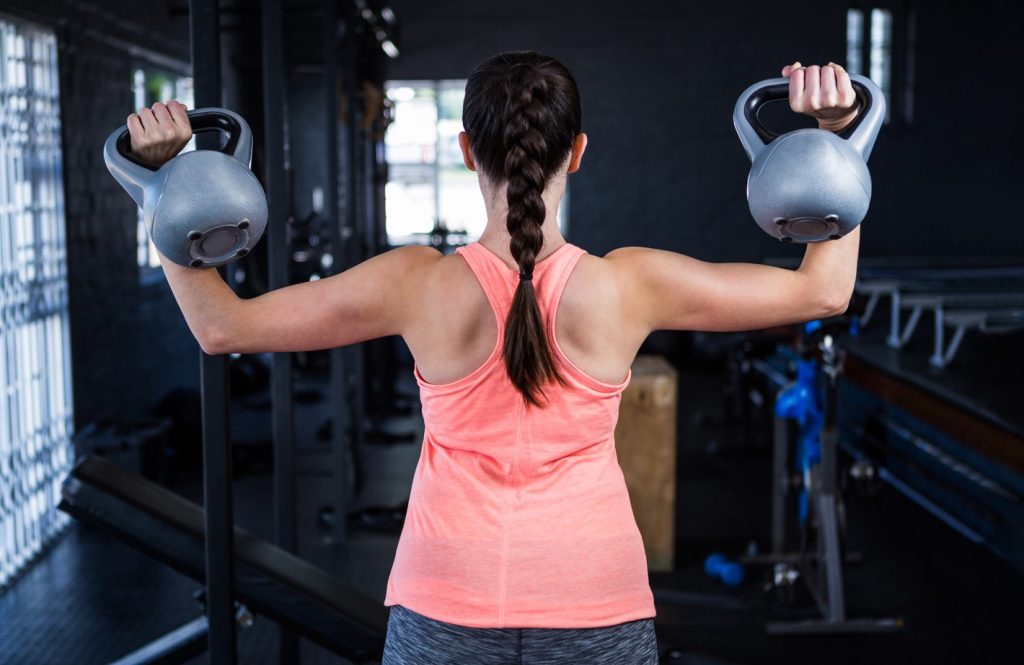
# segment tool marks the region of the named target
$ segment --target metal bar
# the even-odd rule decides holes
[[[907,293],[903,299],[903,307],[920,304],[953,307],[973,307],[1024,306],[1024,292],[1018,288],[983,289],[969,284],[944,284],[942,289],[936,288],[926,293]],[[958,286],[969,291],[953,289]]]
[[[236,662],[236,649],[232,606],[234,591],[232,559],[233,555],[233,544],[230,537],[233,529],[233,502],[227,378],[227,355],[210,356],[203,353],[201,363],[201,385],[203,452],[203,477],[206,541],[205,545],[206,559],[207,615],[210,626],[210,664],[232,664]]]
[[[774,420],[773,453],[773,474],[774,478],[772,494],[772,547],[771,551],[773,556],[780,556],[785,552],[786,518],[786,500],[789,492],[790,478],[788,463],[789,432],[788,423],[786,419],[775,416]]]
[[[837,519],[837,508],[834,493],[824,492],[819,497],[819,536],[822,540],[823,562],[819,561],[819,566],[823,564],[825,569],[827,595],[825,599],[827,609],[826,618],[832,622],[841,622],[845,620],[846,616],[841,557]]]
[[[826,380],[824,414],[824,424],[820,434],[821,450],[820,472],[817,476],[818,484],[818,522],[819,554],[821,558],[818,567],[824,583],[819,589],[824,595],[826,618],[832,622],[843,622],[846,615],[836,497],[838,468],[837,451],[838,432],[837,427],[838,404],[837,395],[837,372],[841,367],[841,359],[826,353],[825,368]]]
[[[947,366],[951,363],[957,352],[965,334],[967,329],[967,325],[961,325],[956,328],[953,338],[950,342],[948,347],[943,355],[943,368]]]
[[[944,338],[945,336],[945,328],[943,307],[937,306],[934,312],[934,345],[933,354],[930,359],[930,364],[934,367],[942,369],[945,365],[945,361],[942,353],[945,346]]]
[[[982,544],[986,543],[986,538],[955,516],[912,487],[883,466],[879,468],[879,477],[964,537],[975,544]]]
[[[901,298],[899,289],[894,289],[891,293],[891,298],[890,309],[891,313],[890,324],[890,332],[887,341],[888,346],[892,348],[900,348],[900,323],[901,307],[900,302]]]
[[[375,241],[374,242],[375,254],[384,251],[387,247],[386,214],[385,188],[388,179],[385,146],[383,134],[377,134],[375,129],[373,144],[373,197],[375,202],[374,209],[374,219],[373,224]],[[382,121],[379,117],[375,120],[375,127],[383,132]],[[563,197],[563,201],[567,201],[567,198]]]
[[[924,305],[918,304],[913,307],[911,314],[902,333],[900,334],[899,347],[901,348],[907,344],[911,338],[914,332],[923,312]]]
[[[338,30],[339,26],[335,0],[324,0],[325,41],[324,46],[325,141],[327,152],[325,166],[325,213],[330,221],[329,241],[333,257],[330,270],[333,275],[345,269],[343,230],[338,199],[338,111],[337,88]],[[347,402],[346,387],[346,354],[344,348],[335,348],[330,351],[330,388],[331,412],[333,420],[331,447],[334,458],[333,468],[337,475],[334,485],[332,541],[338,544],[347,540],[348,469],[349,463],[349,420],[346,408]]]
[[[889,430],[912,445],[919,454],[926,457],[936,464],[941,465],[947,473],[955,474],[964,482],[968,482],[978,488],[997,496],[1002,500],[1014,503],[1024,501],[1024,496],[1016,492],[1010,487],[1004,486],[987,475],[980,469],[965,462],[954,456],[937,443],[926,439],[884,414],[876,414],[874,417]],[[862,428],[858,433],[859,436],[868,436]]]
[[[771,622],[766,625],[766,632],[770,635],[807,635],[880,634],[896,632],[902,630],[904,626],[903,620],[899,618],[884,618],[878,619],[869,618],[865,619],[847,619],[841,622],[834,622],[826,620],[812,620],[789,622]]]
[[[187,662],[200,655],[206,650],[208,625],[206,616],[201,616],[196,619],[170,632],[129,654],[111,663],[110,665],[167,665]]]
[[[345,265],[346,269],[359,262],[361,253],[360,248],[361,235],[358,223],[357,190],[358,147],[359,97],[358,62],[359,48],[355,27],[357,21],[354,3],[348,2],[343,19],[345,42],[343,79],[345,87],[345,125],[344,224],[347,234]]]
[[[343,20],[345,27],[345,61],[344,74],[346,105],[346,122],[345,143],[346,151],[345,196],[345,225],[349,232],[345,268],[352,267],[366,258],[365,228],[359,224],[360,200],[357,175],[361,166],[359,151],[360,139],[360,126],[362,106],[359,102],[359,57],[360,43],[355,27],[359,20],[355,2],[347,2]],[[358,452],[364,449],[365,377],[365,345],[359,344],[347,348],[348,358],[348,384],[350,391],[349,458],[354,477],[358,480]],[[336,521],[345,519],[345,513],[335,513]]]
[[[866,305],[864,313],[861,319],[861,326],[866,327],[870,321],[881,298],[881,292],[877,291],[872,292]]]
[[[287,194],[286,169],[287,152],[285,103],[287,86],[284,70],[281,0],[262,0],[261,12],[265,157],[264,182],[268,199],[269,224],[266,232],[268,247],[268,289],[273,290],[288,286]],[[289,552],[296,552],[294,427],[291,376],[292,363],[290,353],[273,353],[271,378],[274,506],[274,537],[276,545]],[[284,627],[279,627],[279,662],[283,665],[290,665],[299,662],[299,642],[296,634]]]
[[[229,403],[226,356],[210,356],[203,353],[201,357],[202,430],[203,434],[203,484],[205,512],[205,552],[207,603],[207,617],[209,625],[209,663],[219,665],[233,665],[237,658],[233,600],[234,590],[233,567],[233,508],[231,458],[229,434]],[[190,36],[195,100],[197,107],[220,106],[222,102],[217,0],[190,0]],[[208,148],[215,137],[197,136],[197,147]]]
[[[368,127],[362,142],[362,159],[364,179],[363,186],[363,219],[365,259],[376,255],[381,251],[378,242],[377,217],[377,172],[376,143],[374,139],[376,119],[368,123],[364,117],[360,125]]]

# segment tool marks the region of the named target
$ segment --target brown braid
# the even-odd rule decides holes
[[[511,237],[510,250],[519,267],[520,278],[506,323],[503,352],[506,368],[511,381],[529,404],[540,406],[544,386],[551,381],[562,382],[549,346],[532,279],[536,259],[543,246],[542,226],[546,216],[546,207],[542,195],[547,181],[558,167],[564,163],[581,128],[579,98],[576,85],[567,69],[555,60],[538,54],[525,52],[501,54],[481,64],[474,72],[467,84],[463,121],[478,164],[488,176],[507,185],[507,228]]]

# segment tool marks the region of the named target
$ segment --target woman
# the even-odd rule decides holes
[[[838,241],[808,245],[798,271],[748,264],[710,264],[668,251],[624,247],[599,258],[565,242],[554,220],[568,175],[578,171],[586,146],[577,87],[569,71],[554,59],[534,53],[503,53],[480,64],[467,82],[460,143],[466,167],[477,172],[489,219],[480,240],[447,257],[428,247],[404,247],[373,258],[335,277],[289,286],[246,301],[236,297],[214,270],[190,270],[164,260],[165,273],[189,326],[208,354],[324,349],[389,335],[402,335],[414,356],[425,421],[425,439],[385,600],[391,611],[383,663],[658,663],[653,604],[643,545],[615,455],[613,435],[621,393],[629,380],[629,368],[642,342],[655,329],[731,331],[761,328],[837,315],[846,309],[855,281],[859,228]],[[854,95],[847,73],[837,65],[804,67],[787,65],[792,110],[814,116],[823,128],[838,131],[854,118]],[[176,154],[192,134],[184,107],[172,101],[128,117],[134,153],[157,165]]]

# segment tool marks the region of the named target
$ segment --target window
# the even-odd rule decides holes
[[[869,77],[881,88],[887,99],[891,98],[892,29],[892,15],[889,10],[881,9],[872,9],[871,14],[870,61]]]
[[[148,69],[138,68],[134,71],[132,85],[134,101],[131,111],[135,111],[159,101],[178,100],[189,109],[193,109],[193,90],[191,78]],[[137,216],[137,256],[141,283],[150,283],[162,278],[162,271],[159,258],[155,248],[147,233],[141,208]],[[186,152],[195,148],[193,139],[181,152]]]
[[[850,74],[859,74],[864,71],[862,59],[864,30],[864,22],[863,11],[859,9],[849,9],[847,15],[847,61],[846,68]]]
[[[61,484],[74,461],[70,435],[73,429],[69,354],[65,220],[63,204],[60,108],[56,37],[53,32],[0,15],[0,160],[0,320],[0,590],[62,532],[70,519],[57,509]]]
[[[852,74],[865,74],[878,85],[884,94],[888,103],[885,122],[889,122],[892,113],[893,99],[893,13],[888,9],[873,8],[868,12],[857,8],[850,8],[847,13],[847,70]],[[912,82],[912,34],[908,33],[907,47],[908,51],[906,85],[907,89],[903,92],[904,118],[908,120],[912,101],[912,93],[910,89]],[[909,31],[913,23],[908,23]]]
[[[475,174],[464,167],[457,136],[463,129],[461,120],[465,80],[422,81],[391,81],[386,84],[386,93],[394,108],[394,120],[389,127],[385,139],[389,178],[385,191],[386,226],[389,244],[429,243],[430,235],[437,230],[446,230],[461,242],[472,242],[479,238],[486,224],[486,212]],[[567,194],[562,200],[558,215],[559,228],[566,229]]]

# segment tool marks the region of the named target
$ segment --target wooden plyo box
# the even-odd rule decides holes
[[[619,418],[615,434],[617,456],[625,477],[634,515],[645,545],[650,571],[671,571],[674,565],[677,428],[677,372],[662,356],[642,355],[636,358],[632,366],[632,378],[622,397]]]

